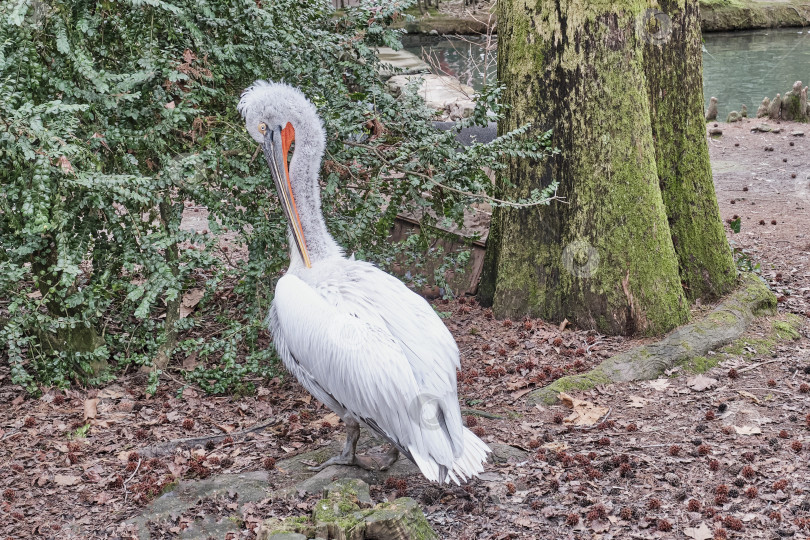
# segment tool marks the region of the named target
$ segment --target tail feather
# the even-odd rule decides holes
[[[452,482],[458,485],[480,474],[484,469],[483,463],[487,460],[487,455],[491,452],[490,448],[467,428],[463,428],[463,454],[454,460],[451,467],[440,465],[430,456],[422,456],[415,447],[409,448],[415,463],[423,474],[428,480],[443,483],[448,483]]]

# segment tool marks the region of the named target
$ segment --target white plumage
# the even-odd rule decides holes
[[[327,230],[320,209],[320,196],[317,176],[326,136],[314,108],[300,92],[284,84],[260,83],[245,91],[239,105],[251,134],[263,147],[277,187],[290,224],[291,265],[278,282],[268,321],[277,350],[286,367],[311,394],[337,413],[347,425],[347,444],[342,454],[326,463],[358,464],[354,454],[360,423],[389,441],[396,448],[386,467],[395,460],[397,449],[411,459],[429,480],[462,482],[482,472],[489,448],[463,425],[456,390],[456,370],[460,367],[458,349],[448,330],[429,304],[396,279],[368,263],[345,258]],[[289,124],[294,131],[295,151],[287,173],[286,152],[279,151],[281,137],[289,142]]]

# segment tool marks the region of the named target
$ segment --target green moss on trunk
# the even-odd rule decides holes
[[[487,249],[492,249],[482,288],[482,301],[490,294],[497,316],[532,315],[554,320],[567,318],[582,327],[597,328],[606,333],[662,333],[685,321],[688,315],[658,182],[645,86],[642,45],[636,34],[636,22],[647,6],[642,2],[602,3],[533,3],[517,0],[505,0],[498,3],[500,35],[498,55],[499,78],[506,87],[505,99],[512,106],[500,129],[501,133],[530,121],[539,129],[554,129],[554,144],[562,153],[545,163],[514,159],[507,170],[512,184],[504,186],[505,196],[522,197],[554,180],[560,181],[559,193],[567,203],[529,209],[498,209],[495,214],[496,232]]]
[[[720,217],[713,182],[703,115],[701,35],[699,25],[700,16],[697,0],[664,0],[650,5],[647,18],[652,23],[641,30],[644,41],[644,63],[658,176],[673,243],[678,259],[680,275],[687,296],[690,300],[718,298],[735,287],[736,269]]]

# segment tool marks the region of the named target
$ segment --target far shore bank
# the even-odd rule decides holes
[[[703,32],[712,32],[810,26],[810,0],[792,0],[772,2],[753,0],[701,0],[701,28]],[[475,14],[436,13],[419,16],[413,22],[404,22],[394,25],[404,28],[411,34],[458,34],[465,35],[486,33],[489,24],[495,24],[495,15],[490,18],[489,11],[480,10]]]

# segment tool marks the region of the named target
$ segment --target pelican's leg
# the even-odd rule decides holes
[[[318,472],[332,465],[340,465],[357,466],[369,470],[375,470],[373,464],[368,462],[368,459],[361,459],[356,456],[356,447],[360,434],[360,429],[359,425],[355,420],[345,420],[347,431],[347,436],[345,445],[343,450],[340,454],[329,459],[320,465],[315,467],[308,467],[310,471]]]
[[[394,446],[390,449],[383,460],[379,470],[384,471],[388,469],[398,460],[400,453],[398,449]]]

